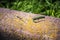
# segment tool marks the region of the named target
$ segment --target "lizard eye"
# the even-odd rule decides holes
[[[46,17],[44,16],[38,16],[40,17],[33,18],[33,20],[36,20],[41,19]]]
[[[39,22],[39,19],[44,19],[46,17],[44,16],[41,16],[33,18],[33,20],[35,23]]]

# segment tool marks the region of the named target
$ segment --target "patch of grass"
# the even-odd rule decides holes
[[[2,7],[12,9],[21,11],[30,12],[38,14],[41,14],[45,15],[52,16],[60,18],[60,1],[58,0],[1,0],[0,3],[0,7]]]

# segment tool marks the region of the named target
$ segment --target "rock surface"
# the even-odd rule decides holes
[[[59,40],[60,38],[60,18],[56,18],[48,16],[41,15],[39,14],[35,14],[23,12],[19,11],[13,10],[2,8],[0,8],[0,37],[1,35],[0,39],[4,40]],[[5,39],[3,39],[3,38],[4,38]]]

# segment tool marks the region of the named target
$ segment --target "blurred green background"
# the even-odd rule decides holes
[[[0,0],[0,7],[12,9],[21,11],[28,12],[32,12],[33,13],[46,15],[55,17],[60,18],[60,1],[58,0]]]

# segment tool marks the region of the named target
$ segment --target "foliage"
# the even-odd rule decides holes
[[[30,12],[38,14],[42,14],[52,16],[60,18],[60,4],[59,6],[60,2],[59,0],[1,0],[0,3],[0,7],[2,7],[12,9],[22,11]]]

